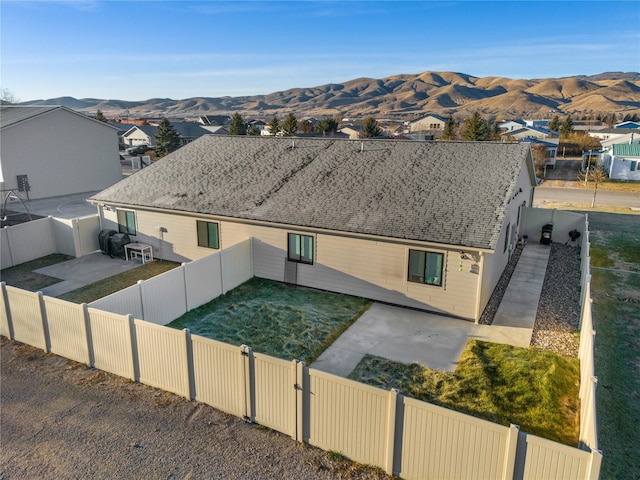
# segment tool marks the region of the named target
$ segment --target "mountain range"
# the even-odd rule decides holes
[[[75,110],[90,113],[100,110],[107,116],[160,117],[182,118],[203,115],[229,115],[237,112],[246,117],[259,118],[280,117],[292,112],[299,118],[303,116],[323,116],[360,117],[364,116],[412,118],[430,114],[468,116],[477,111],[484,116],[499,118],[544,118],[555,114],[581,116],[613,113],[622,114],[640,114],[640,72],[609,72],[596,75],[538,79],[513,79],[502,77],[479,77],[453,72],[425,72],[420,74],[399,74],[380,79],[360,78],[341,83],[334,83],[308,88],[295,88],[263,95],[231,97],[193,97],[185,99],[156,98],[140,101],[132,101],[66,97],[22,102],[22,105],[36,104],[62,105]]]

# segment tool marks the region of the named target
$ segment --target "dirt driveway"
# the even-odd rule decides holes
[[[374,479],[389,478],[375,469],[329,458],[329,454],[262,427],[250,424],[200,403],[195,402],[85,366],[2,337],[1,344],[1,428],[0,479],[65,479],[69,478],[122,479],[140,478],[153,479],[333,479],[337,478]]]

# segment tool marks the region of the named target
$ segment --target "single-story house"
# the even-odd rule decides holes
[[[138,126],[134,126],[123,135],[123,142],[126,148],[133,146],[144,144],[152,146],[155,146],[155,137],[158,127],[155,125],[142,125]],[[184,145],[204,135],[212,133],[199,123],[193,122],[175,121],[170,123],[180,138],[181,145]]]
[[[435,143],[389,140],[358,140],[208,135],[197,140],[89,199],[98,208],[102,229],[112,229],[127,233],[133,241],[151,245],[156,257],[177,261],[190,261],[251,238],[254,276],[426,310],[478,321],[510,257],[519,235],[534,233],[521,231],[522,208],[531,205],[536,178],[529,144],[490,142],[449,142]]]
[[[363,131],[363,125],[346,125],[340,127],[336,132],[348,136],[349,139],[359,139]]]
[[[612,145],[617,144],[636,144],[640,142],[640,133],[636,131],[630,131],[632,132],[622,136],[617,136],[613,139],[601,140],[600,142],[602,149],[606,151],[611,149]]]
[[[0,109],[0,189],[13,190],[23,199],[38,199],[101,190],[123,179],[120,164],[118,146],[118,128],[62,106],[29,106],[3,105]]]
[[[430,131],[443,131],[446,124],[447,119],[439,115],[434,114],[430,114],[413,121],[409,123],[409,133],[416,133]]]
[[[501,131],[508,132],[519,130],[526,126],[526,122],[523,120],[509,120],[499,124],[498,127]]]
[[[627,128],[605,128],[589,132],[589,135],[595,138],[598,138],[601,142],[609,140],[616,143],[626,141],[623,139],[632,133],[635,133],[636,135],[640,134],[640,130],[633,129]]]
[[[600,162],[607,171],[610,179],[616,180],[633,181],[640,181],[640,145],[636,143],[632,144],[614,144],[608,152],[604,152],[600,157]]]
[[[506,131],[501,134],[502,137],[515,140],[519,140],[525,138],[538,138],[542,139],[559,137],[559,132],[540,127],[526,126],[519,129],[511,131]]]

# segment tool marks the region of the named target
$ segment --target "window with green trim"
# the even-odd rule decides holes
[[[135,211],[127,210],[123,210],[117,209],[117,217],[118,227],[119,233],[125,233],[129,235],[136,235],[136,226]]]
[[[219,227],[218,223],[197,220],[197,228],[198,246],[210,248],[215,249],[219,249]]]
[[[437,286],[442,286],[443,282],[443,261],[444,255],[440,253],[416,250],[409,249],[408,281],[413,282]]]
[[[313,236],[289,233],[288,236],[288,258],[290,261],[308,264],[313,264]]]

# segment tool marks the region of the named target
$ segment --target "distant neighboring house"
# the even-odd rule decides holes
[[[603,167],[607,170],[609,177],[614,180],[635,181],[640,181],[640,144],[614,144],[609,151],[602,154],[600,160]]]
[[[231,122],[231,117],[227,115],[203,115],[198,118],[198,122],[205,126],[229,126]]]
[[[359,139],[363,129],[362,125],[346,125],[339,128],[337,132],[348,136],[349,139]]]
[[[133,146],[144,144],[152,146],[155,146],[155,137],[158,127],[154,125],[142,125],[138,126],[134,126],[123,135],[123,142],[127,148]],[[180,138],[181,146],[189,143],[199,137],[207,134],[212,133],[201,124],[194,122],[175,121],[170,123]]]
[[[546,149],[547,155],[547,159],[545,163],[545,167],[550,167],[555,168],[557,157],[557,152],[559,144],[559,138],[547,138],[543,139],[532,137],[529,137],[518,140],[519,143],[528,143],[532,145],[543,145]]]
[[[497,126],[500,130],[505,132],[509,132],[522,129],[526,126],[526,122],[522,120],[510,120],[501,123]]]
[[[439,115],[429,114],[419,119],[409,122],[409,133],[421,133],[431,131],[436,131],[440,132],[443,131],[446,124],[447,119]]]
[[[589,135],[602,141],[611,140],[616,142],[623,141],[622,138],[634,132],[636,135],[640,134],[640,130],[636,130],[627,128],[604,128],[599,130],[590,131]]]
[[[625,121],[614,125],[614,128],[621,129],[640,129],[640,122],[634,121]]]
[[[123,142],[125,148],[133,147],[139,145],[144,145],[155,146],[155,133],[157,130],[157,126],[149,125],[137,125],[132,127],[122,136]]]
[[[600,141],[603,150],[610,150],[611,146],[615,144],[621,144],[625,143],[627,144],[640,143],[640,132],[632,131],[631,132],[621,136],[616,135],[614,138]]]
[[[124,150],[129,147],[125,143],[124,138],[124,134],[135,126],[133,124],[117,122],[110,121],[107,123],[118,130],[118,140],[119,150]]]
[[[503,132],[502,137],[518,140],[526,138],[537,138],[542,139],[559,137],[559,132],[553,131],[545,128],[537,127],[531,127],[527,126],[516,130]]]
[[[528,120],[524,120],[525,126],[539,128],[548,129],[548,126],[550,122],[550,120],[546,119],[526,119]]]
[[[197,140],[89,199],[98,206],[102,228],[127,232],[134,241],[149,244],[167,260],[186,261],[200,258],[251,238],[253,275],[297,285],[344,293],[478,321],[509,260],[519,235],[535,233],[522,231],[523,208],[531,205],[535,180],[531,151],[527,144],[488,142],[413,142],[389,140],[350,140],[207,135]],[[481,163],[482,169],[470,167]]]
[[[203,124],[202,128],[206,129],[209,133],[219,135],[228,135],[229,133],[228,128],[223,126],[204,126]]]
[[[0,185],[2,189],[14,189],[22,199],[37,199],[100,190],[121,180],[122,174],[119,158],[117,128],[62,106],[4,106],[0,107]]]

